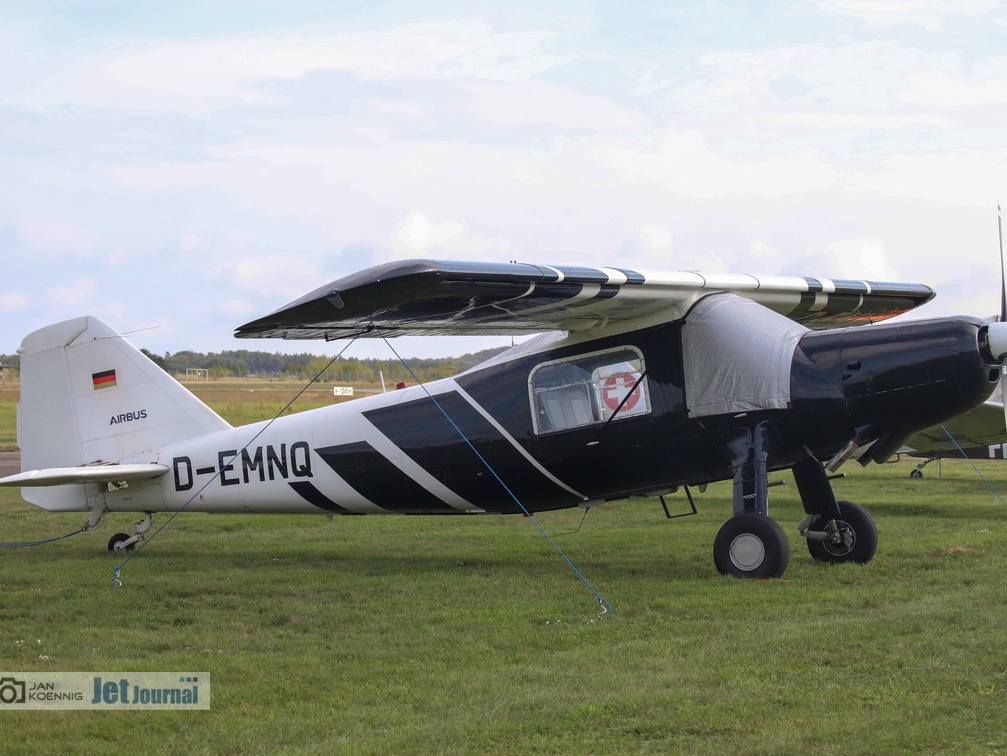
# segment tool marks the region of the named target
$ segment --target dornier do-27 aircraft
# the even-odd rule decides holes
[[[862,506],[835,499],[830,474],[854,455],[863,464],[886,461],[916,433],[980,406],[994,389],[1007,349],[1007,324],[957,317],[874,325],[929,301],[935,292],[920,284],[676,272],[648,275],[624,269],[417,260],[386,264],[340,279],[236,330],[238,338],[336,339],[424,334],[540,334],[456,377],[234,429],[99,319],[83,316],[27,335],[20,348],[22,383],[17,430],[23,472],[0,480],[1,485],[20,486],[25,500],[46,510],[91,512],[86,527],[94,528],[106,512],[143,512],[134,534],[113,536],[110,550],[130,548],[148,531],[153,513],[180,510],[223,513],[410,514],[517,513],[592,506],[636,495],[656,495],[720,480],[733,480],[733,513],[714,539],[714,562],[722,573],[745,577],[782,576],[791,556],[786,535],[769,514],[770,472],[791,469],[807,516],[799,528],[813,558],[827,562],[868,562],[876,552],[877,527]]]

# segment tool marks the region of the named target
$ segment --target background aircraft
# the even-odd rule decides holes
[[[935,427],[927,429],[909,438],[905,447],[898,452],[913,457],[921,457],[925,460],[910,472],[911,477],[922,478],[924,468],[931,462],[943,459],[1007,459],[1007,422],[1003,400],[1002,376],[993,395],[984,403],[960,416]]]
[[[993,394],[986,402],[958,417],[914,435],[908,439],[907,444],[900,452],[912,456],[926,458],[910,473],[913,478],[922,478],[925,466],[935,460],[939,463],[942,458],[1007,459],[1007,409],[1004,405],[1003,384],[1005,370],[1002,370],[999,382]],[[988,318],[990,322],[1007,323],[1007,273],[1004,269],[1004,256],[1001,206],[997,205],[998,236],[1001,273],[1001,306],[999,315]]]
[[[714,563],[722,573],[746,577],[781,576],[789,563],[789,543],[769,513],[769,473],[792,469],[807,516],[799,528],[813,558],[828,562],[867,562],[875,553],[878,531],[862,506],[835,500],[829,475],[856,453],[862,464],[885,461],[917,433],[979,407],[993,391],[1007,347],[1007,325],[962,317],[866,326],[927,302],[934,293],[923,285],[679,272],[647,275],[630,270],[419,260],[379,266],[336,281],[236,331],[238,337],[338,339],[424,333],[542,333],[458,377],[233,429],[105,324],[88,316],[44,328],[26,337],[21,345],[22,389],[18,429],[23,473],[0,479],[0,485],[21,486],[24,499],[49,511],[90,511],[90,529],[109,511],[145,512],[134,535],[114,535],[108,548],[121,551],[144,537],[154,512],[177,511],[349,514],[444,514],[515,513],[597,505],[635,495],[655,495],[723,479],[734,481],[733,514],[714,539]]]

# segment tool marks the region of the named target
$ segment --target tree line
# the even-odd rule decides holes
[[[240,350],[205,353],[186,350],[172,354],[157,355],[145,349],[140,350],[169,374],[184,377],[190,369],[206,369],[210,379],[259,377],[313,379],[324,382],[375,383],[383,378],[386,383],[414,382],[406,367],[394,360],[345,358],[335,359],[308,353],[287,354]],[[498,347],[449,358],[408,358],[405,363],[421,382],[449,377],[478,364],[509,348]],[[19,356],[0,354],[0,365],[19,370]]]

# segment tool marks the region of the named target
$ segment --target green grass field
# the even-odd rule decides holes
[[[556,540],[615,610],[600,618],[596,600],[526,518],[301,517],[180,515],[123,568],[121,589],[112,590],[114,557],[104,550],[111,533],[130,530],[133,515],[109,515],[97,531],[37,548],[4,551],[0,596],[0,664],[8,671],[210,671],[213,708],[203,712],[0,712],[0,740],[5,752],[388,753],[899,753],[985,753],[1007,750],[1005,616],[1007,511],[965,462],[945,462],[940,479],[933,464],[922,481],[909,479],[912,461],[864,470],[851,463],[836,493],[866,505],[877,519],[881,542],[870,566],[825,566],[812,561],[794,527],[803,515],[793,484],[772,489],[774,512],[791,537],[793,556],[784,580],[752,582],[720,577],[711,563],[712,538],[730,513],[730,485],[720,483],[697,497],[699,516],[667,521],[656,500],[632,500],[591,510],[580,532]],[[16,490],[0,490],[4,541],[42,539],[81,527],[82,515],[48,515],[21,502]],[[539,521],[553,534],[573,530],[582,516],[574,511],[542,514]],[[1007,488],[1007,465],[981,465],[996,487]],[[259,411],[241,405],[234,415],[249,416]]]

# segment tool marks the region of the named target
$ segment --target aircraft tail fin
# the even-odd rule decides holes
[[[45,327],[25,337],[19,350],[21,365],[21,397],[18,407],[17,433],[22,471],[115,464],[125,460],[136,463],[152,462],[159,448],[188,439],[232,427],[124,338],[98,318],[86,316]],[[85,490],[80,484],[50,488],[22,489],[23,496],[31,503],[49,510],[78,510],[87,508]]]

